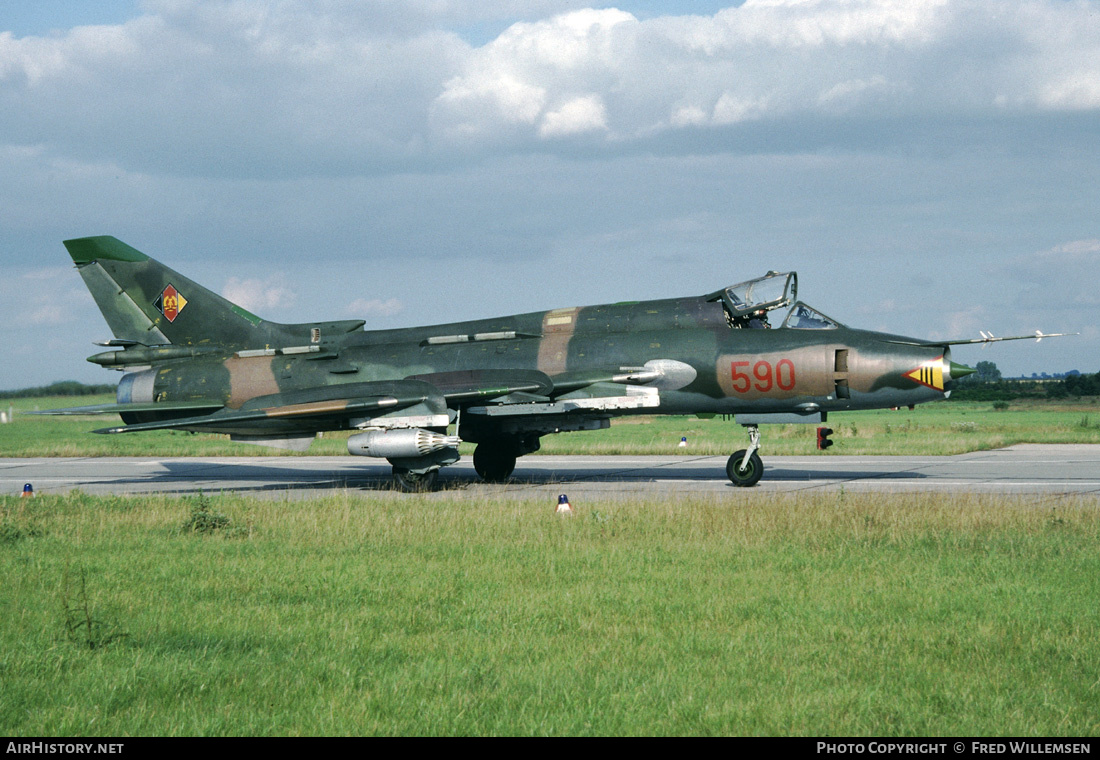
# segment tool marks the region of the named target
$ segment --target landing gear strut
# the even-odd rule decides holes
[[[750,443],[749,448],[734,452],[727,461],[726,469],[727,475],[734,485],[741,487],[753,486],[761,479],[763,472],[762,460],[757,453],[759,448],[760,436],[758,425],[748,425]]]

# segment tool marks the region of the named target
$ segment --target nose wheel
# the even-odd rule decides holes
[[[762,461],[757,452],[759,448],[760,435],[758,426],[752,424],[748,429],[750,440],[749,448],[734,452],[727,461],[726,469],[727,475],[733,484],[740,487],[747,487],[755,485],[761,478],[763,473],[763,466]]]

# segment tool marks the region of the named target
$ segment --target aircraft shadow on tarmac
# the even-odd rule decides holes
[[[255,493],[291,490],[323,490],[344,489],[367,491],[394,491],[390,467],[373,465],[347,469],[283,467],[266,464],[189,462],[175,460],[161,463],[165,471],[96,482],[100,485],[155,485],[158,492],[183,494],[224,491]],[[667,465],[632,468],[557,467],[541,469],[519,467],[505,485],[513,487],[518,486],[566,485],[572,483],[644,483],[656,481],[697,481],[711,475],[710,470]],[[846,471],[781,468],[767,468],[768,482],[855,481],[882,479],[922,479],[928,476],[920,472],[857,470]],[[459,490],[474,486],[491,487],[470,470],[458,468],[442,472],[439,483],[441,490]],[[733,483],[726,481],[721,468],[714,468],[713,479],[734,489]]]
[[[205,463],[177,461],[162,462],[165,471],[108,481],[115,484],[157,485],[156,491],[181,494],[224,491],[247,493],[293,490],[315,490],[320,491],[338,489],[373,490],[394,490],[389,466],[369,466],[352,470],[317,468],[280,467],[267,464],[219,463],[214,468]]]
[[[836,470],[822,471],[803,469],[777,468],[764,467],[769,481],[787,481],[792,482],[813,480],[844,481],[871,480],[888,478],[894,480],[910,479],[919,480],[929,477],[926,473],[910,470],[889,471],[873,470],[852,470],[848,471]]]

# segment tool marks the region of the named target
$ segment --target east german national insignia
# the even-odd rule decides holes
[[[173,322],[188,303],[182,294],[178,292],[172,284],[168,284],[153,304],[169,322]]]

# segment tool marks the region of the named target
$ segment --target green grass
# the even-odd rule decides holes
[[[991,403],[951,402],[928,404],[912,410],[833,413],[827,425],[835,430],[831,454],[897,454],[942,455],[997,448],[1019,443],[1100,443],[1100,400],[1089,399],[1060,402],[1013,402],[1006,410],[995,410]],[[0,457],[47,456],[249,456],[296,455],[270,448],[230,442],[227,436],[169,431],[107,436],[88,434],[91,430],[118,424],[118,417],[47,417],[19,414],[32,409],[75,405],[70,398],[14,400],[15,422],[0,426]],[[658,454],[725,455],[748,444],[744,428],[731,421],[678,416],[646,416],[615,419],[609,430],[543,436],[541,454]],[[761,428],[764,455],[816,454],[814,425],[769,425]],[[327,433],[308,450],[309,455],[346,455],[346,433]],[[93,397],[87,404],[111,401],[110,397]],[[676,447],[682,436],[689,438],[686,450]],[[472,454],[473,446],[463,446],[463,455]]]
[[[1095,497],[1046,500],[977,496],[841,494],[798,496],[753,493],[637,503],[617,499],[575,505],[577,516],[561,519],[543,498],[482,498],[455,491],[422,496],[337,492],[317,499],[286,501],[220,495],[206,498],[69,496],[0,499],[0,732],[10,735],[621,734],[988,735],[1096,735],[1100,730],[1100,515]]]
[[[924,405],[912,410],[881,410],[833,413],[825,424],[834,430],[832,447],[826,454],[946,455],[998,448],[1019,443],[1100,443],[1100,404],[1034,402],[1010,406],[1007,410],[994,410],[989,403],[946,402]],[[575,433],[544,437],[542,453],[619,454],[664,454],[723,455],[748,444],[745,429],[730,420],[670,416],[614,419],[610,430],[589,433]],[[761,427],[762,449],[768,455],[817,455],[815,425],[766,425]],[[687,449],[677,449],[681,436],[689,440]]]

